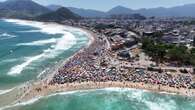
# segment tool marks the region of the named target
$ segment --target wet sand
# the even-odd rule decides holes
[[[128,88],[141,89],[148,90],[153,92],[170,94],[174,94],[194,97],[195,95],[195,90],[191,90],[182,88],[179,89],[171,87],[165,86],[154,85],[148,84],[139,83],[127,82],[115,82],[109,81],[111,82],[91,82],[75,83],[71,83],[51,85],[46,84],[42,83],[37,83],[32,86],[29,90],[19,101],[20,102],[27,101],[33,98],[37,97],[50,95],[54,93],[63,92],[74,91],[83,90],[98,89],[111,88],[115,87],[120,88]]]

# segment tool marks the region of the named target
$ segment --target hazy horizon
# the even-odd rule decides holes
[[[171,7],[184,5],[187,4],[194,4],[195,2],[194,0],[146,0],[135,0],[137,1],[129,0],[100,0],[96,1],[92,0],[58,0],[32,0],[42,5],[46,5],[44,6],[51,5],[61,5],[67,7],[83,8],[86,9],[93,9],[101,11],[107,11],[114,7],[119,6],[119,5],[122,6],[133,9],[150,8],[164,7],[167,8]],[[1,2],[7,0],[0,0]]]

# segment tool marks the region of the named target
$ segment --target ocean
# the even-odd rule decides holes
[[[39,79],[44,77],[47,72],[60,62],[68,58],[78,51],[83,47],[86,46],[89,41],[86,33],[78,29],[56,25],[57,24],[48,24],[37,22],[24,21],[16,20],[0,20],[0,110],[6,109],[7,110],[195,110],[195,98],[169,94],[149,92],[149,91],[134,89],[109,88],[94,90],[89,90],[66,92],[52,94],[48,96],[42,97],[37,97],[28,101],[15,104],[10,103],[10,105],[1,106],[6,100],[4,99],[12,97],[8,94],[14,89],[28,82],[39,80]]]
[[[109,88],[105,89],[94,90],[82,91],[68,92],[62,93],[58,93],[45,97],[37,99],[36,98],[29,101],[11,106],[11,108],[8,107],[7,110],[195,110],[195,99],[185,97],[176,95],[160,94],[142,90],[131,89]]]
[[[7,20],[0,20],[0,95],[7,90],[9,90],[30,81],[36,80],[40,78],[49,70],[54,66],[58,64],[58,62],[63,61],[72,55],[79,50],[88,43],[88,39],[86,33],[82,32],[78,29],[73,29],[75,28],[61,26],[54,24],[46,24],[38,22],[31,22],[16,20]]]

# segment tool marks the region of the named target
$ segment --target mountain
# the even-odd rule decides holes
[[[43,6],[31,0],[8,0],[4,2],[0,2],[0,17],[4,17],[25,18],[37,16],[42,14],[50,12],[50,10]]]
[[[8,0],[4,2],[0,2],[0,17],[19,18],[25,18],[25,19],[29,18],[33,18],[37,16],[42,17],[46,16],[48,14],[52,14],[50,15],[56,14],[54,15],[58,14],[57,17],[58,19],[70,17],[71,18],[78,18],[78,16],[90,18],[99,17],[109,17],[111,16],[120,17],[121,14],[123,18],[124,17],[137,18],[142,18],[142,15],[148,17],[154,16],[159,17],[195,17],[195,13],[194,12],[195,8],[195,4],[190,4],[179,6],[168,8],[160,7],[156,8],[142,9],[135,10],[121,6],[118,6],[111,9],[107,12],[99,11],[91,9],[86,9],[69,7],[64,9],[65,14],[61,14],[63,13],[61,11],[59,14],[58,9],[63,7],[59,5],[52,5],[45,7],[31,0]],[[68,17],[66,17],[63,15],[65,15],[68,14]],[[138,16],[137,16],[138,14],[140,15]],[[136,17],[134,17],[135,15],[136,15]]]
[[[188,4],[186,5],[179,6],[168,8],[161,7],[155,8],[143,9],[133,10],[125,7],[119,6],[113,8],[107,12],[109,15],[113,15],[128,14],[133,14],[138,13],[145,16],[149,17],[153,16],[160,17],[195,17],[195,13],[194,12],[195,8],[195,4]]]
[[[185,4],[187,5],[178,6],[167,8],[161,7],[145,9],[146,8],[140,9],[135,10],[121,6],[117,6],[111,9],[107,12],[105,12],[89,9],[75,8],[71,7],[67,8],[69,9],[73,12],[83,17],[104,17],[116,15],[128,15],[139,14],[148,17],[154,16],[159,17],[195,17],[195,13],[194,12],[195,8],[195,4]],[[57,9],[61,6],[52,6],[53,8],[50,7],[49,9]]]
[[[109,15],[113,15],[126,14],[133,14],[134,13],[133,10],[130,9],[122,6],[118,6],[113,8],[107,12]]]
[[[107,14],[104,12],[90,9],[86,9],[78,8],[68,7],[68,9],[69,9],[73,12],[83,17],[105,17]]]
[[[148,17],[153,16],[159,17],[164,16],[164,17],[168,16],[172,16],[173,14],[172,15],[169,11],[168,12],[166,8],[160,7],[158,8],[145,9],[133,10],[137,13],[139,13],[143,15]]]
[[[64,6],[56,5],[48,5],[47,8],[53,11],[59,10],[58,9],[63,7]]]
[[[187,5],[172,7],[174,8],[168,8],[168,11],[172,12],[170,13],[173,14],[176,16],[191,16],[195,17],[195,13],[194,12],[195,8],[195,4],[187,4]]]
[[[78,15],[70,11],[69,9],[63,7],[57,10],[56,11],[41,15],[36,17],[35,19],[41,21],[54,21],[58,22],[69,19],[80,19],[82,18]]]
[[[150,16],[165,17],[195,17],[195,13],[194,12],[195,8],[195,4],[188,4],[186,5],[179,6],[168,8],[161,7],[155,8],[145,9],[133,10],[137,13],[139,13],[146,16]]]
[[[67,7],[68,9],[74,13],[79,15],[83,17],[90,17],[88,18],[94,17],[92,18],[97,17],[105,17],[106,15],[106,13],[104,12],[91,9],[76,8],[72,7]],[[64,6],[56,5],[50,5],[46,7],[49,9],[55,11],[60,8]]]

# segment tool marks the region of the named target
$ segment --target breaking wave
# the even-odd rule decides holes
[[[96,94],[102,93],[100,94],[102,95],[107,94],[108,91],[110,93],[108,94],[116,93],[117,91],[117,95],[119,92],[119,98],[121,97],[122,98],[125,94],[125,97],[127,97],[129,101],[137,103],[143,104],[146,106],[145,110],[178,110],[178,106],[174,99],[165,97],[164,98],[156,97],[151,96],[150,92],[148,91],[136,89],[120,88],[106,88],[104,89],[99,89],[85,90],[81,90],[66,92],[61,92],[53,94],[46,96],[40,96],[36,98],[34,98],[28,101],[19,103],[2,108],[0,108],[0,110],[2,110],[6,108],[10,108],[18,106],[23,106],[32,104],[44,98],[47,98],[59,95],[60,96],[62,95],[77,94],[82,96],[83,94],[87,95],[89,93],[93,92]],[[113,98],[118,96],[113,95],[115,96],[114,97],[109,97],[112,98],[114,100],[118,100],[117,98]],[[131,106],[135,106],[137,105],[133,105]],[[142,109],[144,110],[143,107]]]
[[[42,50],[44,51],[40,54],[35,56],[31,56],[25,59],[27,60],[21,64],[15,65],[17,66],[12,67],[8,73],[8,75],[16,75],[21,74],[22,71],[29,65],[35,61],[36,61],[48,58],[54,58],[65,51],[66,50],[70,48],[75,44],[76,44],[76,40],[75,36],[71,33],[66,31],[64,26],[55,24],[50,24],[32,21],[14,20],[12,19],[8,19],[4,21],[16,23],[17,24],[30,26],[39,28],[40,30],[38,31],[43,32],[49,34],[62,34],[62,37],[60,38],[54,38],[45,40],[41,40],[35,41],[28,43],[21,43],[16,45],[21,46],[39,46],[48,44],[52,44],[48,49]]]
[[[56,43],[57,41],[57,39],[53,38],[51,39],[41,40],[35,41],[28,43],[20,43],[16,45],[18,46],[40,46],[48,44]]]
[[[44,49],[42,54],[41,52],[41,54],[36,56],[32,56],[28,58],[26,58],[27,60],[21,64],[15,66],[11,68],[9,72],[8,71],[8,75],[14,75],[21,74],[22,71],[29,65],[33,62],[41,59],[42,60],[46,58],[53,58],[57,56],[66,50],[72,47],[76,42],[75,38],[72,34],[67,32],[63,37],[58,39],[54,45],[53,45],[49,48],[45,50]],[[36,44],[45,44],[47,42],[43,42],[39,41],[39,43],[36,42]],[[34,42],[33,44],[35,44]]]
[[[17,36],[6,33],[3,33],[1,34],[0,35],[0,40],[2,40],[14,38]]]
[[[6,90],[0,90],[0,95],[1,95],[11,92],[14,88]]]
[[[16,58],[12,59],[7,59],[0,62],[0,64],[5,63],[10,63],[20,60],[18,59],[14,59]]]
[[[22,106],[29,105],[34,103],[43,97],[40,97],[42,96],[38,97],[37,97],[27,101],[19,103],[13,104],[15,105],[11,105],[5,106],[0,108],[0,110],[4,110],[10,108],[17,107],[18,106]]]
[[[23,71],[25,67],[32,63],[32,62],[37,60],[43,57],[44,54],[40,54],[40,55],[35,56],[28,59],[27,60],[27,61],[21,64],[17,65],[13,67],[12,67],[8,73],[8,75],[15,75],[19,74]]]

